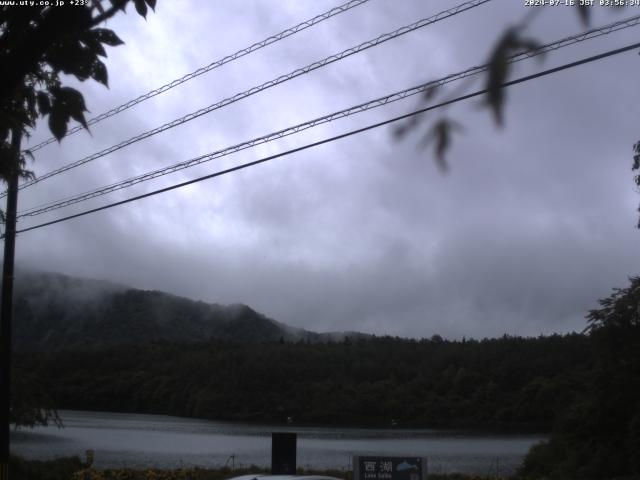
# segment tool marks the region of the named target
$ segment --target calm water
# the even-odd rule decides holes
[[[214,467],[235,462],[235,466],[270,465],[270,436],[272,431],[294,431],[298,433],[298,465],[305,467],[351,469],[351,455],[407,455],[427,457],[429,471],[435,473],[460,472],[482,474],[509,474],[519,465],[530,446],[545,438],[539,435],[493,435],[433,430],[385,430],[345,428],[281,427],[260,426],[199,420],[165,416],[73,411],[60,411],[65,428],[43,427],[12,433],[12,452],[33,459],[46,459],[63,456],[77,455],[84,459],[85,449],[95,450],[95,468],[124,467],[140,468],[153,466],[172,468],[183,466]]]

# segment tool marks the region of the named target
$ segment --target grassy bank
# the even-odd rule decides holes
[[[197,468],[165,469],[111,469],[101,470],[89,468],[77,457],[64,458],[48,461],[41,461],[27,460],[17,457],[12,457],[10,465],[10,479],[15,480],[227,480],[233,477],[247,474],[268,473],[263,467],[253,467],[242,469],[220,468],[214,469]],[[298,469],[298,474],[312,474],[330,476],[346,480],[352,480],[352,472],[340,470],[320,470]],[[429,480],[495,480],[495,477],[490,477],[456,474],[448,474],[444,475],[434,474],[429,476]]]

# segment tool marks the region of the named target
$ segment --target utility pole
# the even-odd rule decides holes
[[[7,203],[5,217],[4,251],[1,296],[0,319],[0,469],[0,480],[9,480],[10,432],[10,415],[11,345],[13,306],[13,290],[16,220],[21,140],[21,131],[15,127],[12,131],[11,147],[14,162],[9,169]]]

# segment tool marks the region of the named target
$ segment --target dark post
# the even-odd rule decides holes
[[[9,476],[8,470],[10,449],[10,396],[11,362],[12,307],[14,269],[15,241],[19,163],[21,137],[21,133],[15,128],[12,132],[12,148],[15,159],[15,164],[11,166],[8,180],[8,188],[4,242],[4,253],[0,315],[0,437],[0,480],[8,480]]]
[[[297,433],[273,432],[272,435],[272,448],[271,475],[295,475],[297,467]]]

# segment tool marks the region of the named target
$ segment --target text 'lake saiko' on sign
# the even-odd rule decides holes
[[[418,457],[388,457],[360,456],[354,458],[354,480],[424,480],[423,458]]]

